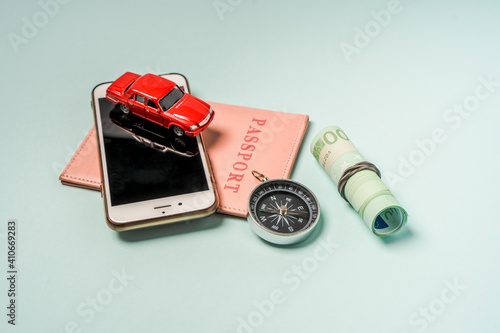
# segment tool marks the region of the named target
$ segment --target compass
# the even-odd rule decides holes
[[[247,219],[253,231],[259,236],[265,240],[272,243],[282,245],[287,245],[297,243],[304,240],[311,235],[319,219],[320,214],[320,210],[318,202],[314,194],[306,187],[298,182],[286,179],[269,179],[262,174],[256,171],[252,171],[252,175],[262,182],[252,190],[248,202],[248,212]]]

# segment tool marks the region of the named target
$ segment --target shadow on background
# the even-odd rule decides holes
[[[386,244],[391,244],[396,243],[402,241],[407,241],[413,238],[415,238],[415,235],[407,225],[405,225],[401,230],[390,236],[386,237],[380,237],[381,240]]]
[[[323,218],[320,214],[320,217],[318,221],[314,231],[313,232],[308,238],[301,242],[296,244],[288,245],[280,245],[272,243],[269,242],[263,239],[256,235],[255,236],[260,239],[263,243],[270,245],[277,248],[283,248],[288,250],[291,249],[300,249],[308,246],[312,243],[313,243],[318,239],[322,232],[323,228]]]
[[[310,131],[310,126],[312,123],[310,120],[309,123],[304,134],[303,140],[299,147],[297,155],[294,162],[294,165],[297,160],[301,159],[312,158],[314,161],[314,157],[309,153],[309,144],[306,140],[307,136]],[[293,166],[290,175],[289,179],[293,179],[294,172],[295,168]],[[305,154],[306,154],[310,155],[306,157],[301,157]],[[304,185],[307,187],[306,183]]]
[[[120,239],[127,242],[133,242],[144,241],[159,238],[174,236],[181,234],[196,232],[215,228],[219,227],[222,223],[223,218],[222,215],[215,213],[209,217],[163,225],[161,226],[156,226],[142,229],[138,229],[117,233]]]

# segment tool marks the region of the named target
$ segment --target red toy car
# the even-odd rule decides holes
[[[193,137],[197,135],[207,127],[213,119],[214,112],[209,104],[187,93],[173,82],[160,76],[152,74],[141,75],[128,72],[121,76],[110,85],[106,92],[106,98],[119,106],[122,111],[126,114],[130,113],[172,130],[176,135],[181,136],[185,134]]]

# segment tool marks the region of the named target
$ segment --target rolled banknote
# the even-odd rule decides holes
[[[407,220],[407,213],[380,179],[380,173],[374,165],[365,160],[343,131],[338,126],[329,126],[320,131],[314,138],[310,146],[311,152],[317,161],[337,185],[340,194],[358,213],[375,235],[382,237],[388,236],[401,229]]]

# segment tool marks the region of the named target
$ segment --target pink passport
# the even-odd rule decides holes
[[[220,202],[218,212],[243,217],[247,216],[247,200],[252,189],[260,183],[252,175],[253,169],[271,178],[288,178],[290,174],[308,124],[308,116],[218,103],[208,102],[215,111],[215,118],[208,128],[202,133],[212,165]],[[100,190],[100,177],[97,145],[94,127],[92,128],[62,173],[59,178],[63,184],[93,189]]]

